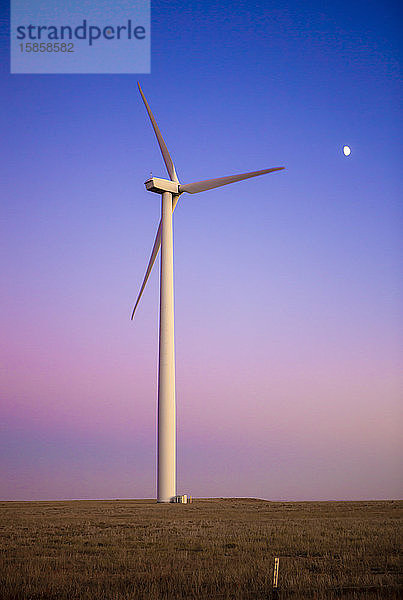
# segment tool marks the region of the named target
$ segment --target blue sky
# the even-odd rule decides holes
[[[401,332],[401,161],[400,70],[402,49],[398,30],[402,12],[397,3],[354,2],[344,5],[333,2],[152,2],[151,75],[9,75],[7,14],[2,21],[0,78],[2,150],[1,266],[5,285],[1,296],[3,441],[1,498],[148,497],[155,495],[155,421],[158,321],[158,267],[152,275],[133,324],[128,319],[154,240],[160,209],[157,196],[147,193],[143,184],[150,174],[165,176],[164,166],[136,86],[139,79],[162,131],[182,183],[283,165],[287,170],[194,196],[183,196],[174,214],[175,256],[179,490],[201,496],[248,495],[276,499],[386,498],[402,496],[399,460]],[[353,150],[348,158],[341,153],[345,143]],[[230,466],[236,456],[239,472]]]

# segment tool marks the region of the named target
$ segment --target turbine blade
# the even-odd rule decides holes
[[[177,194],[179,195],[173,195],[172,208],[173,212],[178,202],[179,198],[181,194]]]
[[[166,145],[159,129],[156,121],[153,115],[146,99],[138,81],[138,87],[154,130],[167,170],[171,180],[172,181],[179,182],[178,178],[176,174],[175,168]]]
[[[131,320],[133,320],[135,312],[152,270],[152,268],[158,255],[159,250],[161,245],[161,231],[162,225],[161,221],[160,221],[155,240],[151,255],[149,261],[144,279],[139,293],[131,315]],[[173,198],[172,210],[174,210],[176,206],[180,196],[176,194]]]
[[[187,192],[192,194],[216,188],[225,185],[261,175],[284,169],[286,167],[278,167],[258,171],[212,179],[181,185],[179,185],[179,193]]]
[[[131,320],[133,320],[135,312],[145,287],[158,254],[161,244],[161,234],[162,224],[160,220],[160,222],[152,251],[147,268],[143,282],[135,304],[131,316]]]

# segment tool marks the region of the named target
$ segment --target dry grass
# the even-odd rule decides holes
[[[30,599],[81,600],[261,599],[265,598],[372,599],[399,598],[399,518],[403,502],[332,502],[276,503],[251,499],[196,500],[192,505],[157,505],[154,501],[138,500],[47,502],[1,502],[1,583],[0,596],[2,600]],[[279,585],[278,595],[271,590],[274,556],[280,556]]]

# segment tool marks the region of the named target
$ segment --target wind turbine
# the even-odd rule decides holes
[[[206,180],[182,185],[178,179],[173,162],[160,131],[139,83],[138,88],[150,119],[169,175],[169,180],[152,177],[145,182],[146,190],[162,195],[161,218],[143,282],[131,315],[132,320],[159,251],[161,247],[160,292],[159,360],[158,381],[157,486],[157,502],[170,502],[176,495],[176,413],[175,380],[174,321],[173,251],[172,215],[180,197],[185,192],[193,194],[261,175],[284,169],[280,167]]]

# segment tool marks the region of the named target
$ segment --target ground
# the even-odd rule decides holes
[[[0,502],[1,549],[0,586],[2,600],[164,600],[235,599],[255,600],[271,598],[316,599],[399,599],[402,589],[398,582],[402,572],[399,548],[399,526],[403,505],[401,501],[343,502],[271,502],[255,499],[197,499],[190,505],[161,505],[152,500],[79,501],[53,502]],[[280,558],[278,589],[273,589],[274,557]]]

